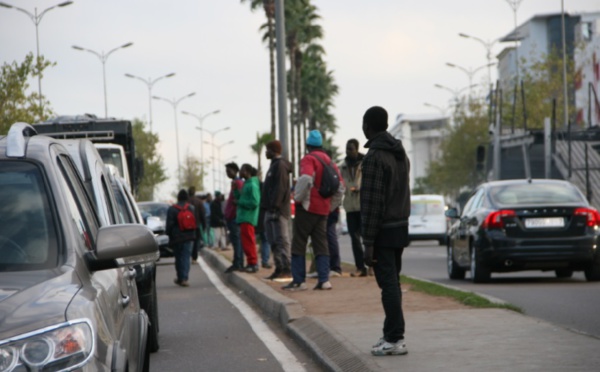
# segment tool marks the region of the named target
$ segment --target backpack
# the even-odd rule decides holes
[[[340,186],[340,178],[334,167],[331,165],[332,161],[328,164],[324,162],[321,158],[315,155],[311,155],[319,161],[323,165],[323,169],[321,179],[321,184],[318,190],[321,197],[325,198],[329,198],[333,196],[338,190]]]
[[[193,212],[189,208],[189,204],[187,203],[182,207],[177,204],[172,205],[179,210],[177,217],[177,219],[180,231],[184,232],[189,231],[196,230],[197,228],[196,219]]]

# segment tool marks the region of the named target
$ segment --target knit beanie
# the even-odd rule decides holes
[[[306,145],[316,147],[321,147],[322,145],[322,136],[319,130],[314,130],[310,131],[308,136],[307,138]]]

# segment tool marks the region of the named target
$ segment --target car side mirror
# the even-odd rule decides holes
[[[459,218],[458,210],[455,208],[449,208],[449,209],[445,211],[445,216],[453,219],[458,218]]]

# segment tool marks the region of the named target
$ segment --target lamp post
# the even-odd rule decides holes
[[[177,161],[178,183],[178,185],[181,181],[181,169],[180,162],[179,139],[178,131],[177,112],[177,107],[180,102],[184,99],[194,96],[197,93],[193,92],[179,98],[171,100],[166,98],[156,96],[152,96],[153,99],[161,100],[167,102],[173,106],[174,114],[174,119],[176,134],[176,143]]]
[[[148,89],[149,96],[149,124],[150,132],[152,132],[152,122],[153,124],[152,117],[152,88],[155,83],[160,80],[164,78],[168,78],[171,77],[175,75],[175,73],[170,73],[166,75],[153,79],[150,78],[146,79],[130,74],[126,73],[125,76],[130,78],[137,79],[143,82],[147,85]]]
[[[434,84],[434,87],[445,90],[451,93],[454,97],[455,106],[456,104],[457,106],[459,101],[459,97],[464,90],[469,90],[472,88],[476,86],[476,84],[461,88],[462,89],[453,89],[443,85],[439,84],[435,83],[437,84]]]
[[[107,98],[106,77],[105,66],[108,58],[111,54],[120,49],[123,49],[131,46],[134,43],[130,42],[113,49],[106,53],[103,52],[99,53],[93,50],[76,46],[72,46],[73,49],[82,51],[86,51],[95,55],[99,58],[102,63],[103,73],[104,97],[105,117],[108,117],[107,104]]]
[[[494,63],[488,64],[483,65],[476,68],[475,69],[471,68],[468,69],[458,65],[451,63],[447,62],[446,65],[453,68],[456,68],[462,71],[468,76],[469,82],[469,99],[470,101],[472,95],[471,92],[471,87],[473,87],[473,85],[472,81],[475,74],[482,69],[488,67],[492,65],[494,65]]]
[[[497,39],[490,41],[486,41],[480,38],[459,32],[459,36],[465,38],[474,40],[482,44],[486,50],[486,56],[488,63],[488,86],[492,86],[491,70],[493,56],[492,58],[492,49],[494,45],[498,40]]]
[[[439,106],[425,102],[424,105],[424,106],[436,109],[441,113],[443,117],[446,117],[446,109],[443,108]]]
[[[212,146],[217,148],[218,152],[218,157],[217,157],[219,165],[221,164],[221,148],[227,145],[232,144],[236,141],[231,140],[218,146]],[[214,183],[215,178],[216,178],[215,174],[213,174],[213,192],[216,191],[216,187]],[[222,186],[223,182],[222,178],[220,175],[219,178],[218,182],[219,186]],[[217,172],[221,175],[222,175],[222,172]],[[213,158],[213,162],[215,162],[214,156]]]
[[[6,3],[0,2],[0,7],[13,8],[27,15],[35,25],[36,33],[36,58],[39,64],[39,58],[40,54],[39,47],[39,35],[38,26],[42,19],[45,14],[51,10],[60,7],[64,7],[69,5],[73,3],[73,1],[66,1],[45,9],[39,15],[36,7],[33,14],[26,10]],[[41,74],[38,74],[38,87],[39,101],[40,109],[43,109],[42,95],[41,78]]]
[[[205,131],[211,135],[211,141],[204,141],[204,143],[209,144],[211,145],[212,151],[212,156],[213,162],[212,160],[213,187],[213,191],[214,193],[216,187],[215,176],[215,166],[214,147],[215,149],[214,142],[214,137],[217,133],[231,129],[229,128],[231,127],[227,127],[219,129],[215,131],[209,131],[205,129],[200,127],[195,128],[202,132]]]
[[[205,118],[211,115],[217,114],[221,111],[217,109],[204,115],[199,115],[185,111],[181,111],[182,114],[188,115],[196,118],[199,122],[199,126],[201,133],[201,164],[205,163],[204,162],[203,151],[203,122]]]

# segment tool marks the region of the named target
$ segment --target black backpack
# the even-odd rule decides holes
[[[311,155],[319,161],[323,166],[323,170],[321,178],[321,184],[318,190],[319,194],[324,198],[329,198],[333,196],[338,190],[340,185],[340,178],[334,167],[331,165],[332,161],[328,164],[324,162],[321,158],[315,155]]]

